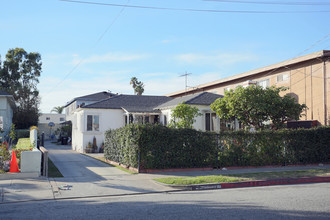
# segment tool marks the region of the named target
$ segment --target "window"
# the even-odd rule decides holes
[[[46,117],[46,120],[50,120],[50,117]]]
[[[268,87],[269,87],[269,79],[264,79],[266,80],[261,80],[257,82],[257,86],[258,85],[264,88],[264,89]]]
[[[66,120],[62,117],[61,116],[60,121],[64,121]]]
[[[216,113],[205,113],[205,130],[208,131],[215,131],[216,123]]]
[[[87,131],[99,131],[99,116],[97,115],[87,115]]]
[[[168,116],[164,115],[164,118],[163,123],[165,127],[167,124],[167,117]]]
[[[289,74],[287,73],[279,75],[277,77],[277,82],[287,81],[289,78]]]

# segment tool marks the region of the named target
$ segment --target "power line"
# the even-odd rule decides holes
[[[91,50],[102,40],[105,35],[110,29],[117,20],[124,10],[125,8],[125,6],[124,6],[117,15],[106,29],[100,36],[95,43],[90,49]],[[80,59],[80,60],[71,70],[71,71],[66,74],[59,83],[58,83],[45,94],[49,94],[51,92],[61,84],[82,64],[86,59]],[[128,0],[127,2],[128,4],[130,0]]]
[[[74,3],[84,4],[97,5],[104,6],[121,7],[132,8],[145,9],[158,10],[179,11],[198,12],[219,13],[232,13],[253,14],[280,14],[301,13],[329,13],[330,11],[330,10],[307,11],[252,11],[236,10],[238,11],[232,10],[223,10],[203,9],[178,8],[158,7],[152,6],[130,5],[116,4],[109,3],[93,2],[86,1],[66,0],[58,0],[60,1]]]
[[[322,38],[318,40],[308,48],[302,51],[292,58],[288,60],[285,61],[285,63],[288,63],[296,58],[300,56],[304,53],[310,50],[314,47],[321,43],[323,41],[327,39],[330,35],[330,33],[329,33],[323,37]],[[285,69],[293,70],[289,67],[285,65],[287,64],[283,64],[283,65],[272,70],[264,75],[262,76],[264,77],[268,76],[272,74],[276,71],[282,68],[287,68]],[[193,92],[191,93],[198,92],[199,90],[203,90],[204,89],[197,86],[195,87],[191,87],[192,89],[185,92]],[[297,72],[292,74],[291,77],[299,72],[302,72],[299,70],[297,70]],[[316,71],[315,69],[311,74]],[[316,76],[311,76],[314,77]],[[201,86],[200,84],[199,86]]]
[[[293,60],[300,56],[304,53],[310,50],[314,47],[319,44],[330,36],[330,33],[329,33],[317,41],[308,48],[302,51],[292,58],[286,61],[286,63],[288,63]],[[265,74],[265,76],[267,76],[273,73],[279,69],[283,67],[285,68],[289,68],[284,64],[280,67],[278,67],[269,72],[270,73]]]
[[[232,3],[249,4],[258,4],[275,5],[286,5],[303,6],[307,6],[305,5],[311,6],[328,5],[330,5],[330,2],[317,2],[313,1],[309,2],[291,2],[285,1],[287,2],[279,1],[250,1],[232,0],[205,0],[203,1],[208,1],[224,3]]]

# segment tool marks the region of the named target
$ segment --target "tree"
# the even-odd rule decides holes
[[[175,119],[172,119],[170,123],[170,127],[179,128],[193,128],[193,123],[196,121],[195,118],[196,117],[202,114],[200,112],[199,114],[199,109],[190,105],[182,103],[181,103],[176,106],[176,107],[172,112],[172,117]]]
[[[54,112],[58,114],[62,114],[63,110],[64,110],[64,106],[58,106],[56,107],[52,107],[54,108],[50,111],[53,112]]]
[[[211,109],[216,112],[220,119],[230,119],[234,117],[238,119],[244,126],[253,127],[257,129],[261,129],[265,128],[265,122],[270,121],[274,124],[271,126],[275,129],[283,127],[284,123],[290,120],[298,120],[303,112],[307,107],[305,104],[298,104],[295,99],[288,94],[282,97],[278,94],[282,91],[284,91],[288,88],[280,87],[279,88],[273,87],[269,87],[265,89],[260,86],[255,86],[254,85],[244,88],[240,86],[233,90],[226,92],[224,97],[218,99],[213,103],[211,105]]]
[[[37,88],[37,84],[39,83],[38,77],[40,77],[42,63],[41,62],[41,57],[39,53],[33,53],[35,52],[27,53],[23,48],[14,48],[16,49],[11,49],[7,52],[6,57],[3,63],[0,60],[0,89],[7,91],[9,94],[13,95],[16,105],[14,112],[13,122],[17,128],[27,128],[38,123],[39,111],[40,98],[39,97],[39,92]]]
[[[144,91],[144,86],[143,82],[139,81],[138,80],[136,77],[132,77],[130,82],[130,86],[131,84],[134,90],[134,94],[138,95],[142,95]]]

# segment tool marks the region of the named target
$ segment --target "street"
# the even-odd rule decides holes
[[[63,199],[34,202],[18,202],[3,204],[0,205],[0,219],[330,219],[330,183],[319,183],[317,184],[283,185],[279,186],[261,187],[199,191],[188,191],[168,193],[151,193],[136,195],[129,195],[123,196],[115,195],[106,197],[74,199]]]

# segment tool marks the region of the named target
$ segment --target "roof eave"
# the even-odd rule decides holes
[[[242,78],[251,76],[259,74],[263,72],[269,71],[283,67],[304,62],[311,60],[330,56],[330,51],[328,50],[322,50],[317,52],[316,52],[302,56],[288,60],[284,61],[274,64],[260,68],[246,72],[232,76],[228,77],[222,79],[199,85],[194,88],[188,88],[187,90],[183,90],[176,92],[171,93],[166,95],[167,96],[172,97],[170,96],[183,95],[182,94],[191,92],[196,91],[199,89],[215,86],[215,85],[228,82]]]

